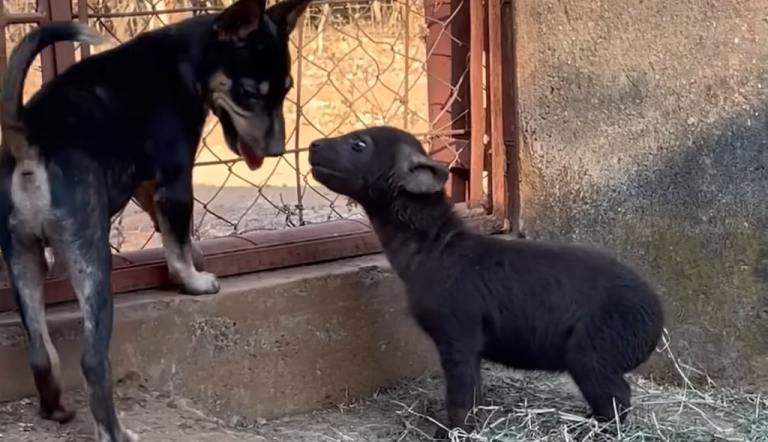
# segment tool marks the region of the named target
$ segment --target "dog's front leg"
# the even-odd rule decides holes
[[[182,290],[186,293],[196,295],[217,293],[220,287],[217,278],[212,273],[198,271],[195,266],[193,256],[193,249],[190,236],[193,207],[192,175],[190,167],[189,171],[162,174],[165,178],[158,181],[154,196],[157,220],[162,236],[162,240],[168,263],[171,278],[182,285]]]
[[[154,181],[144,181],[139,186],[134,193],[134,200],[148,215],[152,221],[154,229],[157,233],[161,233],[155,202],[156,184]],[[204,254],[198,245],[192,242],[191,249],[195,268],[200,271],[204,270]]]

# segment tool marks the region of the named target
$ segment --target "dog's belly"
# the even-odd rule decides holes
[[[492,336],[487,342],[483,352],[483,358],[509,367],[524,370],[564,371],[565,367],[564,356],[566,350],[563,346],[551,344],[534,343],[518,336]]]
[[[137,173],[136,168],[132,165],[126,165],[115,166],[110,169],[106,176],[106,184],[107,188],[108,204],[110,216],[114,216],[127,205],[134,193],[138,188],[141,182],[144,181],[146,174]]]

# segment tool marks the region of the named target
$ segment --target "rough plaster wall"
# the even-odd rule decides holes
[[[716,0],[640,1],[614,0],[517,0],[517,12],[520,95],[523,142],[521,164],[524,233],[533,238],[564,238],[603,245],[617,252],[655,282],[665,299],[669,327],[677,354],[693,360],[718,381],[758,384],[768,388],[768,1]]]

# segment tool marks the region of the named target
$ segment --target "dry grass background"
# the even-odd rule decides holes
[[[288,131],[287,147],[293,151],[280,158],[268,158],[261,169],[255,172],[248,170],[225,145],[218,123],[214,117],[209,118],[197,160],[202,165],[195,169],[194,178],[198,203],[196,209],[196,238],[204,238],[261,229],[276,229],[361,215],[356,207],[320,186],[310,177],[306,151],[301,151],[316,137],[333,135],[375,124],[390,124],[406,128],[416,133],[428,133],[430,126],[428,121],[425,22],[422,0],[351,0],[345,1],[317,2],[306,13],[302,31],[296,30],[292,36],[293,70],[296,86],[289,95],[284,109]],[[135,17],[91,18],[90,24],[113,40],[107,44],[94,48],[93,52],[103,51],[140,33],[188,18],[192,13],[163,13],[164,10],[203,6],[213,8],[231,5],[231,0],[88,0],[90,15],[118,13],[153,13]],[[119,251],[159,245],[159,239],[153,234],[151,221],[132,203],[113,224],[112,245]],[[41,87],[42,79],[39,58],[28,76],[24,94],[28,98]],[[9,52],[32,25],[12,25],[6,34]],[[8,12],[29,12],[35,9],[35,0],[5,0]]]

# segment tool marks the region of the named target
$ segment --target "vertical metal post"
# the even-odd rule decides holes
[[[483,204],[483,178],[485,155],[484,137],[485,133],[485,112],[483,100],[483,60],[485,36],[484,21],[485,12],[481,0],[471,1],[469,6],[470,21],[470,51],[469,55],[470,101],[470,153],[469,193],[468,206],[477,207]]]
[[[60,42],[55,44],[53,49],[55,64],[55,74],[59,74],[75,63],[75,55],[74,44],[71,42]],[[71,21],[73,17],[73,13],[71,0],[47,0],[49,4],[49,19],[52,21]]]
[[[424,0],[427,35],[427,43],[428,97],[429,113],[432,130],[464,132],[467,128],[467,117],[468,81],[460,81],[464,76],[467,69],[469,26],[468,2],[463,0]],[[460,152],[446,186],[449,195],[453,201],[465,201],[467,191],[467,171],[466,166],[469,162],[469,149],[462,148],[468,143],[467,136],[451,135],[450,140],[436,138],[432,146],[433,155],[437,160],[452,163],[456,160],[456,152]]]
[[[297,202],[298,217],[299,225],[304,225],[302,181],[301,167],[300,162],[300,136],[301,118],[303,113],[301,99],[303,56],[304,38],[305,16],[301,16],[298,23],[297,40],[297,71],[295,89],[296,87],[296,100],[295,131],[294,146],[296,150],[294,154],[296,180]]]
[[[56,63],[53,48],[47,47],[42,52],[40,56],[41,58],[42,80],[44,83],[54,78],[56,74]],[[51,21],[51,15],[50,0],[37,0],[37,10],[43,13],[46,17],[46,21]]]
[[[488,34],[489,46],[488,69],[488,86],[491,92],[489,103],[490,127],[490,140],[492,160],[491,175],[492,199],[492,206],[494,215],[504,222],[506,231],[509,227],[508,198],[508,168],[506,147],[504,143],[504,120],[502,95],[503,91],[502,77],[503,73],[502,66],[504,62],[502,58],[502,10],[500,0],[492,0],[487,2],[488,8]]]
[[[407,130],[409,126],[409,106],[410,102],[409,98],[410,94],[410,79],[409,72],[411,59],[410,52],[410,19],[411,5],[406,2],[403,19],[405,23],[404,40],[405,44],[404,53],[404,92],[402,100],[404,110],[403,115],[404,120],[403,123],[403,129]]]
[[[503,0],[501,22],[508,25],[502,27],[502,57],[503,73],[502,77],[503,121],[503,130],[505,149],[507,156],[507,176],[506,180],[507,202],[507,216],[511,223],[511,231],[519,233],[521,210],[519,153],[522,139],[520,129],[518,71],[516,28],[516,10],[514,0]]]
[[[89,21],[88,7],[87,0],[78,0],[78,18],[81,23],[88,25]],[[90,45],[82,43],[80,47],[81,47],[81,60],[89,56],[91,52],[91,48]]]
[[[6,41],[7,35],[7,20],[4,1],[0,1],[0,25],[1,29],[0,36],[0,88],[4,81],[7,65],[7,56],[8,58]]]

